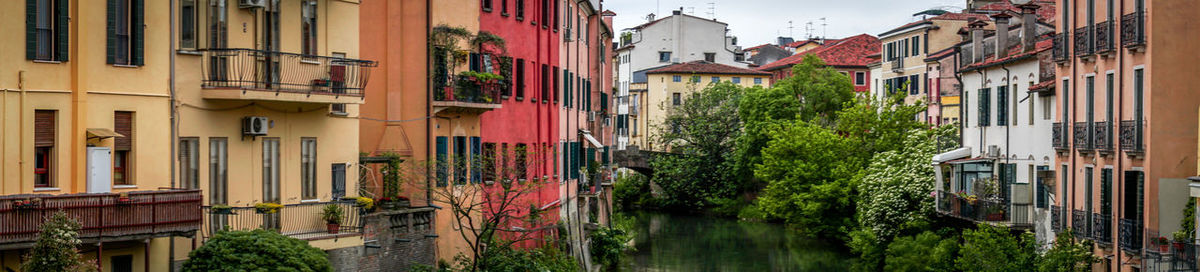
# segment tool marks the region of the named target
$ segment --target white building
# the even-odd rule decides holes
[[[646,82],[646,71],[673,64],[701,60],[743,68],[747,68],[749,63],[745,61],[741,47],[737,45],[737,38],[729,34],[728,24],[719,21],[683,14],[681,10],[674,10],[672,16],[656,19],[652,15],[648,17],[649,22],[628,29],[621,35],[619,47],[615,50],[617,63],[616,88],[617,132],[616,142],[617,150],[624,150],[629,140],[629,124],[630,104],[638,100],[629,93],[632,84]]]

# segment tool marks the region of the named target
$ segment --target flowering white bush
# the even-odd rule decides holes
[[[912,130],[905,140],[904,147],[896,151],[889,151],[876,154],[858,183],[860,196],[857,208],[858,222],[881,239],[889,239],[905,229],[923,226],[928,223],[928,217],[933,211],[934,199],[929,196],[933,193],[934,171],[930,159],[939,152],[937,145],[937,136],[947,137],[956,134],[953,127],[945,126],[930,130]]]

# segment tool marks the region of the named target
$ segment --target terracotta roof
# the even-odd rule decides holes
[[[1024,52],[1022,47],[1018,45],[1009,49],[1009,52],[1007,57],[997,59],[995,56],[990,57],[981,62],[974,63],[967,65],[962,68],[963,72],[984,68],[1004,63],[1008,63],[1028,57],[1035,56],[1039,53],[1051,49],[1053,46],[1053,40],[1046,38],[1050,36],[1042,36],[1043,39],[1037,42],[1035,46],[1035,50]]]
[[[675,64],[645,72],[648,74],[675,73],[716,74],[731,74],[754,75],[770,75],[770,73],[720,64],[700,60],[696,61]]]
[[[965,21],[974,18],[978,20],[988,20],[988,16],[985,14],[959,13],[946,13],[941,15],[936,16],[918,21],[909,23],[880,34],[880,36],[884,36],[906,28],[922,24],[931,22],[935,20],[950,20]]]
[[[931,53],[926,59],[925,57],[925,61],[932,61],[939,60],[945,57],[953,55],[955,51],[954,49],[958,46],[952,46],[934,53]]]
[[[1032,92],[1039,92],[1049,90],[1053,90],[1055,86],[1056,81],[1051,80],[1047,80],[1033,85],[1029,87],[1029,91]]]
[[[763,44],[761,45],[760,45],[744,49],[744,51],[751,51],[756,50],[760,48],[762,48],[766,46],[772,46],[772,44]]]
[[[788,57],[762,66],[757,70],[764,71],[775,70],[791,66],[802,61],[805,55],[812,54],[822,59],[827,65],[837,67],[858,66],[865,67],[873,60],[868,57],[880,52],[880,43],[878,38],[867,34],[862,34],[829,43],[821,47],[797,54]]]

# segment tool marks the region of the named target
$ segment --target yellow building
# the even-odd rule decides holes
[[[671,107],[682,105],[690,94],[700,91],[712,84],[723,82],[729,82],[745,87],[752,87],[757,86],[768,87],[770,73],[703,61],[684,62],[652,70],[646,72],[647,80],[644,92],[639,92],[637,96],[639,107],[634,107],[637,109],[636,118],[631,117],[631,130],[639,130],[639,133],[631,133],[631,143],[638,145],[643,150],[665,151],[664,147],[656,145],[655,140],[661,133],[662,123]]]
[[[195,234],[201,219],[199,190],[169,190],[180,185],[172,178],[170,55],[170,14],[166,12],[172,1],[95,1],[42,0],[38,1],[2,1],[0,5],[7,15],[0,19],[0,31],[7,42],[0,45],[0,118],[0,194],[0,271],[18,271],[21,256],[33,243],[43,215],[61,209],[80,221],[84,229],[80,234],[83,255],[98,262],[103,271],[162,271],[167,269],[170,239],[163,237]],[[175,212],[157,214],[154,210]]]

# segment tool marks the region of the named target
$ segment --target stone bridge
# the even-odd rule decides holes
[[[654,170],[650,163],[655,157],[662,156],[668,156],[673,154],[664,152],[652,151],[646,151],[640,150],[638,146],[631,146],[626,146],[626,150],[618,150],[613,153],[613,158],[617,165],[621,167],[633,170],[648,177],[653,177]]]

